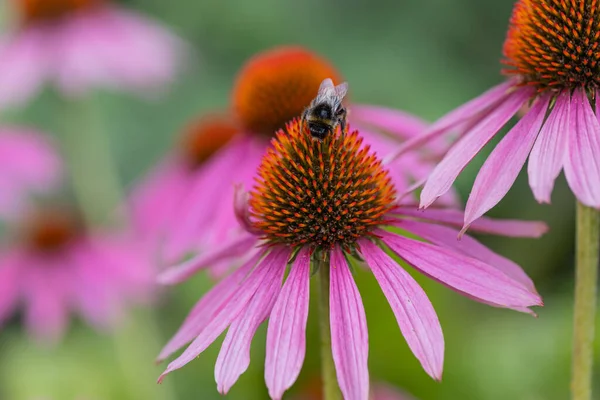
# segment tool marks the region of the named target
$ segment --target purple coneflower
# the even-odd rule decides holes
[[[26,198],[33,193],[42,193],[57,185],[60,180],[63,167],[62,162],[53,145],[51,140],[41,134],[29,129],[10,127],[2,127],[0,131],[0,158],[1,162],[0,171],[0,218],[10,219],[21,213],[28,203]]]
[[[225,242],[239,239],[239,226],[235,220],[231,206],[234,193],[234,183],[245,183],[248,187],[273,134],[294,117],[298,117],[317,93],[319,86],[324,79],[331,78],[336,84],[341,83],[340,73],[326,60],[306,49],[299,47],[280,47],[256,54],[242,68],[237,77],[232,95],[231,110],[217,118],[204,119],[185,134],[192,140],[183,140],[183,144],[167,155],[165,160],[136,188],[131,198],[138,226],[149,228],[142,231],[151,236],[164,238],[163,256],[168,263],[176,262],[189,252],[213,250]],[[349,119],[355,126],[360,127],[372,149],[381,155],[386,155],[392,148],[424,131],[426,124],[417,118],[400,111],[374,106],[352,105]],[[397,190],[403,192],[416,183],[423,180],[432,169],[440,147],[436,144],[408,154],[397,161],[391,175]],[[444,199],[446,204],[457,204],[457,196],[452,191]],[[415,201],[411,194],[403,201]]]
[[[600,32],[598,21],[600,17],[600,6],[596,0],[565,1],[521,0],[516,3],[504,47],[504,58],[506,81],[448,114],[432,125],[423,136],[404,145],[399,154],[427,140],[452,131],[460,131],[461,137],[435,169],[425,184],[421,196],[421,207],[427,207],[448,190],[461,171],[473,158],[523,106],[529,106],[523,118],[508,132],[492,152],[478,174],[466,206],[464,223],[465,228],[499,202],[509,190],[528,157],[529,183],[537,202],[549,203],[555,180],[563,168],[570,187],[580,203],[600,209],[600,126],[597,115],[600,74],[599,56]]]
[[[463,213],[450,209],[417,211],[414,206],[399,206],[396,202],[396,189],[388,172],[356,131],[350,133],[339,130],[322,141],[314,140],[297,119],[278,132],[260,165],[256,185],[248,195],[241,193],[236,197],[236,213],[249,232],[236,250],[248,254],[242,266],[215,286],[195,306],[180,329],[159,355],[160,361],[187,343],[193,341],[180,357],[170,363],[160,378],[192,361],[229,327],[216,364],[215,375],[219,392],[226,393],[248,366],[250,344],[257,327],[268,318],[265,377],[271,398],[279,399],[297,378],[304,360],[311,271],[320,273],[330,316],[331,346],[339,386],[345,399],[368,399],[369,390],[367,324],[361,298],[351,272],[351,265],[369,268],[374,274],[390,304],[407,343],[428,374],[436,380],[441,379],[444,353],[444,340],[438,318],[424,291],[393,257],[397,257],[426,275],[475,300],[495,306],[530,312],[528,307],[543,305],[532,282],[518,265],[493,252],[469,236],[456,240]],[[537,237],[547,229],[540,223],[483,219],[473,225],[473,231],[497,234]],[[162,281],[178,282],[219,259],[214,253],[212,257],[201,256],[163,273]],[[222,251],[221,258],[231,258],[231,252]],[[400,231],[404,231],[421,239],[404,236]]]
[[[54,342],[62,336],[67,325],[69,312],[74,311],[81,315],[88,323],[101,330],[109,328],[123,312],[123,306],[130,302],[144,302],[151,299],[154,276],[150,261],[136,242],[124,234],[90,233],[67,211],[52,208],[31,213],[23,218],[12,243],[5,244],[0,251],[0,323],[5,321],[18,306],[22,299],[24,307],[24,321],[29,333],[42,342]]]
[[[179,39],[155,22],[120,7],[108,0],[12,0],[12,4],[20,17],[17,26],[0,40],[0,108],[16,105],[25,102],[37,92],[46,81],[50,81],[64,93],[78,94],[92,87],[100,86],[118,89],[127,88],[134,90],[156,88],[172,78],[181,59],[182,45]]]

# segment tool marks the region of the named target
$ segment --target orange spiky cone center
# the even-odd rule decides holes
[[[36,251],[45,253],[59,251],[74,240],[80,232],[81,228],[75,219],[71,214],[65,212],[54,210],[45,210],[37,213],[30,218],[26,223],[24,228],[25,238],[31,249]]]
[[[540,90],[551,89],[572,88],[576,86],[596,87],[600,81],[600,7],[599,0],[519,0],[514,8],[507,37],[504,46],[504,62],[508,67],[504,73],[520,76],[522,83],[535,86]]]
[[[369,236],[374,227],[383,223],[387,212],[392,208],[395,201],[395,190],[387,171],[383,169],[381,162],[359,136],[358,132],[341,132],[339,128],[335,134],[327,136],[323,141],[315,140],[298,118],[287,124],[286,130],[280,130],[272,141],[273,145],[265,156],[259,169],[257,184],[251,193],[249,201],[251,217],[256,228],[264,233],[264,238],[271,243],[284,243],[294,246],[309,245],[315,248],[330,248],[337,244],[345,248],[352,247],[358,238]]]
[[[16,6],[21,15],[23,22],[49,21],[59,19],[72,13],[87,9],[93,8],[106,2],[106,0],[13,0],[16,4]]]
[[[278,129],[282,129],[290,120],[301,115],[304,109],[316,95],[321,82],[326,78],[330,78],[337,84],[342,82],[338,72],[330,63],[313,53],[300,47],[283,47],[261,53],[250,59],[242,69],[238,76],[233,92],[232,101],[234,110],[244,128],[249,131],[272,136]]]
[[[212,115],[201,119],[192,123],[185,131],[180,144],[181,151],[184,157],[193,168],[201,165],[222,148],[238,133],[239,129],[232,121],[230,116],[224,115]]]

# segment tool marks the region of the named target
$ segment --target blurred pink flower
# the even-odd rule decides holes
[[[239,239],[240,229],[233,214],[234,184],[252,185],[256,169],[276,130],[294,117],[298,117],[316,94],[320,84],[326,77],[341,82],[338,72],[325,60],[310,51],[300,47],[281,47],[258,53],[246,63],[238,75],[232,97],[232,112],[202,120],[185,133],[187,138],[191,132],[193,139],[184,141],[185,147],[176,148],[141,182],[132,195],[133,213],[142,233],[162,242],[162,259],[168,263],[176,262],[189,252],[205,252],[226,241]],[[383,156],[400,143],[413,137],[425,130],[426,124],[418,118],[400,111],[379,107],[354,104],[349,104],[349,121],[356,128],[360,128],[372,149]],[[393,163],[392,178],[399,192],[408,192],[413,184],[423,180],[435,165],[435,157],[439,154],[440,146],[435,144],[406,155]],[[450,192],[445,198],[445,204],[457,205],[456,193]],[[403,198],[406,203],[416,201],[412,193]],[[192,157],[195,161],[190,164],[190,153],[198,152],[203,157]],[[213,272],[223,269],[215,266]]]
[[[240,255],[243,265],[209,291],[194,307],[179,330],[158,356],[161,361],[192,340],[182,355],[170,363],[159,379],[192,361],[229,327],[214,369],[218,390],[225,394],[248,367],[250,345],[257,328],[268,318],[265,377],[271,398],[279,400],[297,378],[304,360],[306,323],[308,314],[311,264],[329,269],[331,342],[338,383],[346,400],[368,399],[369,389],[367,324],[361,298],[351,272],[349,258],[371,270],[388,300],[407,343],[428,374],[436,380],[442,379],[444,339],[436,313],[422,288],[385,250],[391,250],[396,256],[422,273],[477,301],[533,314],[529,307],[543,304],[530,279],[517,264],[493,252],[470,236],[456,240],[463,213],[450,209],[418,211],[412,206],[397,206],[393,182],[375,154],[364,145],[357,132],[331,134],[322,141],[313,140],[297,119],[279,133],[260,166],[256,185],[248,197],[240,193],[236,199],[236,213],[249,232],[235,244],[192,259],[162,273],[160,278],[163,283],[178,283],[200,270]],[[473,231],[509,236],[538,237],[546,231],[544,223],[482,219],[473,225]],[[406,237],[393,228],[398,228],[423,240]],[[289,264],[289,275],[281,286]]]
[[[181,58],[183,47],[180,40],[157,23],[104,0],[17,0],[13,2],[21,16],[20,25],[0,39],[0,109],[21,104],[27,101],[48,81],[68,95],[75,95],[97,86],[119,89],[137,90],[158,88],[173,78]]]
[[[0,323],[4,322],[18,307],[21,299],[24,307],[24,322],[29,332],[41,342],[52,343],[61,338],[68,324],[68,315],[70,311],[76,312],[97,329],[104,330],[111,327],[123,312],[124,306],[130,302],[145,302],[151,299],[154,277],[150,261],[140,246],[125,234],[105,233],[89,234],[66,213],[58,210],[48,210],[28,216],[22,224],[19,237],[0,250]]]
[[[594,208],[600,208],[600,125],[598,118],[600,104],[598,87],[600,72],[600,53],[594,50],[600,45],[600,31],[597,21],[600,16],[600,6],[593,1],[562,2],[521,0],[516,2],[504,48],[504,63],[509,67],[504,71],[509,77],[506,81],[442,117],[422,135],[403,144],[396,154],[401,154],[452,131],[459,131],[462,136],[435,169],[425,184],[421,196],[421,207],[427,207],[452,187],[453,182],[464,168],[507,123],[526,106],[527,110],[520,121],[506,134],[492,152],[479,172],[472,189],[465,210],[464,229],[499,202],[510,189],[528,158],[529,183],[537,202],[549,204],[555,180],[563,169],[570,188],[581,203]],[[586,7],[586,13],[579,12],[579,7]]]
[[[48,137],[29,129],[12,127],[0,127],[0,158],[1,162],[0,169],[0,218],[10,219],[18,215],[26,207],[28,194],[36,193],[42,193],[57,185],[60,181],[63,167],[62,162],[51,141]]]

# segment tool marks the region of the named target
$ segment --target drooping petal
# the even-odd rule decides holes
[[[364,125],[375,128],[382,129],[386,132],[400,139],[405,140],[424,132],[427,128],[426,122],[410,114],[398,110],[382,107],[367,105],[352,104],[351,109],[351,121],[353,124]]]
[[[360,240],[361,253],[370,269],[372,270],[394,313],[401,331],[412,351],[428,374],[436,380],[441,380],[442,376],[444,353],[444,339],[441,327],[434,309],[426,294],[416,281],[382,250],[369,240]]]
[[[418,221],[402,220],[392,221],[392,224],[408,231],[439,246],[443,246],[461,253],[468,256],[473,257],[493,266],[524,285],[533,292],[537,292],[533,282],[521,267],[512,261],[494,252],[469,235],[465,235],[458,239],[458,230],[445,226]]]
[[[480,170],[475,181],[467,202],[464,222],[465,228],[482,215],[497,204],[506,194],[515,181],[529,154],[544,120],[550,99],[550,95],[543,95],[527,113],[506,135],[495,148]]]
[[[296,380],[300,372],[304,360],[306,348],[306,326],[309,308],[309,299],[310,255],[308,249],[304,249],[299,252],[270,316],[267,337],[265,369],[265,380],[269,390],[269,394],[272,399],[281,399],[284,393]]]
[[[259,326],[268,316],[272,309],[281,288],[281,284],[285,270],[285,264],[282,264],[266,277],[250,301],[248,305],[232,323],[225,338],[215,366],[215,379],[220,393],[226,394],[244,371],[248,368],[250,361],[250,346],[254,335]]]
[[[21,265],[19,253],[13,251],[12,253],[4,254],[0,260],[0,327],[3,323],[10,315],[16,306],[20,290],[21,290],[19,281]]]
[[[257,242],[257,237],[248,234],[244,234],[230,241],[225,243],[221,246],[201,254],[176,266],[169,268],[158,275],[157,279],[159,283],[171,285],[180,283],[186,280],[201,270],[228,259],[234,260],[235,258],[248,253]]]
[[[168,373],[180,368],[191,361],[201,353],[229,326],[246,307],[260,286],[265,282],[272,278],[272,276],[285,267],[290,254],[289,250],[284,248],[273,248],[242,283],[229,301],[211,316],[209,321],[199,335],[178,358],[169,364],[158,380],[159,384]]]
[[[532,95],[532,88],[526,88],[514,92],[469,131],[450,149],[444,158],[437,166],[431,174],[421,193],[421,201],[420,206],[424,208],[428,207],[439,197],[450,189],[453,183],[463,169],[472,159],[518,111],[522,106]]]
[[[570,90],[565,90],[557,96],[554,106],[540,131],[530,154],[528,166],[529,184],[537,201],[541,203],[550,203],[550,198],[555,180],[559,174],[564,162],[564,157],[566,153],[568,133],[571,125],[570,120],[571,109]]]
[[[346,260],[341,250],[337,248],[331,252],[330,275],[330,319],[332,351],[339,385],[345,400],[367,400],[369,393],[369,375],[367,362],[368,358],[368,336],[365,312],[360,294],[351,274]]]
[[[465,256],[457,252],[433,245],[402,237],[392,233],[382,231],[378,231],[386,244],[404,260],[423,273],[461,293],[465,293],[475,298],[509,308],[520,307],[541,306],[542,302],[540,296],[518,281],[513,279],[498,269],[477,259]]]
[[[490,89],[478,97],[473,99],[442,117],[428,128],[427,131],[409,140],[403,144],[395,151],[385,159],[386,163],[391,161],[410,151],[439,136],[448,133],[448,131],[466,122],[480,114],[485,112],[495,105],[504,100],[509,94],[510,89],[515,86],[513,81],[507,81]]]
[[[565,175],[570,187],[579,201],[590,207],[600,208],[600,124],[592,109],[584,89],[580,87],[575,90],[571,104],[571,120],[567,143],[568,150],[565,156],[564,163]]]
[[[240,287],[244,282],[250,272],[264,255],[262,252],[254,256],[232,274],[217,284],[208,292],[199,301],[192,309],[177,332],[161,351],[156,362],[161,362],[174,352],[197,337],[211,321],[213,316],[225,307]]]
[[[511,237],[530,238],[539,238],[548,231],[548,227],[545,223],[538,221],[527,221],[503,219],[495,219],[487,217],[482,217],[472,223],[470,230],[474,232]],[[424,210],[417,210],[416,208],[402,207],[396,211],[402,216],[408,216],[422,220],[445,224],[458,228],[462,227],[464,219],[464,215],[462,211],[453,209],[439,209],[431,208]]]

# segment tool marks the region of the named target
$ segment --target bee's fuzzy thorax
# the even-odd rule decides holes
[[[338,130],[321,141],[313,139],[305,126],[296,118],[284,130],[280,130],[272,141],[272,147],[264,158],[260,167],[256,185],[250,196],[249,203],[255,228],[264,233],[264,238],[270,243],[284,243],[292,245],[308,245],[314,248],[330,248],[337,244],[346,248],[353,246],[357,239],[370,235],[373,228],[384,222],[385,213],[393,207],[396,193],[387,171],[383,169],[381,162],[359,136],[358,131],[351,132]]]
[[[257,54],[248,61],[238,75],[232,96],[232,105],[242,127],[251,132],[269,135],[273,135],[278,129],[282,129],[288,121],[301,115],[306,107],[316,95],[320,84],[325,78],[330,78],[338,84],[341,80],[339,72],[326,60],[312,52],[301,47],[279,47]]]
[[[511,75],[518,75],[524,84],[536,86],[538,90],[572,88],[582,85],[595,88],[600,81],[600,3],[596,0],[567,1],[535,0],[519,0],[514,9],[504,47],[504,63],[509,66],[504,72]]]

